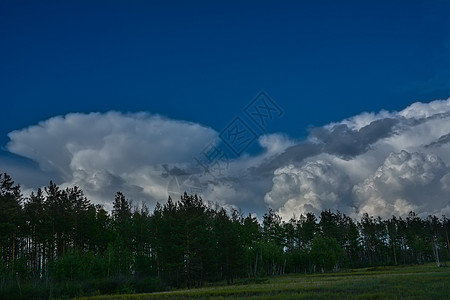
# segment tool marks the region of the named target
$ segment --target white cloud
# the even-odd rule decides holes
[[[432,154],[416,153],[409,153],[403,150],[399,153],[391,153],[380,167],[375,171],[373,175],[367,178],[361,183],[354,186],[355,200],[361,213],[366,212],[373,214],[385,216],[398,215],[406,215],[409,211],[413,210],[419,213],[437,213],[447,204],[443,201],[448,193],[447,185],[450,174],[450,170],[438,156]]]
[[[298,142],[281,133],[262,135],[258,141],[263,150],[259,155],[246,154],[231,160],[219,178],[215,178],[204,172],[194,164],[194,158],[210,143],[218,140],[218,133],[212,129],[198,124],[170,119],[145,113],[125,114],[117,112],[82,114],[70,114],[53,118],[25,129],[15,131],[9,134],[11,141],[6,147],[9,151],[35,161],[43,171],[31,174],[51,174],[63,186],[79,185],[91,200],[101,203],[111,203],[115,192],[120,190],[129,198],[139,202],[144,200],[153,203],[166,200],[169,191],[175,198],[185,191],[202,195],[203,199],[229,207],[241,207],[247,212],[264,213],[268,207],[274,208],[285,218],[307,212],[319,212],[324,209],[339,210],[354,216],[363,212],[388,217],[392,214],[404,215],[413,210],[420,214],[437,214],[448,213],[450,205],[450,99],[414,104],[398,112],[363,113],[340,122],[313,129],[307,139]],[[18,167],[16,172],[23,175],[34,166]],[[13,169],[15,163],[8,162],[7,167]],[[33,186],[15,179],[27,186]]]
[[[348,126],[350,129],[355,130],[359,130],[364,127],[369,125],[374,121],[393,117],[393,113],[389,112],[385,110],[383,110],[378,113],[368,112],[364,112],[360,114],[346,119],[340,122],[336,123],[332,123],[325,126],[325,128],[326,128],[330,129],[339,124],[343,124]]]
[[[194,123],[172,120],[159,116],[145,113],[127,114],[116,112],[109,112],[104,114],[97,113],[85,114],[69,114],[63,117],[55,117],[39,124],[22,130],[15,131],[9,134],[11,141],[7,146],[7,150],[36,161],[42,169],[60,174],[63,180],[63,186],[78,185],[83,188],[87,196],[98,202],[109,202],[116,191],[122,191],[129,197],[139,201],[146,199],[164,201],[167,196],[167,180],[160,175],[165,171],[160,164],[188,165],[206,144],[217,138],[217,134],[214,130]]]
[[[395,215],[405,215],[412,210],[420,214],[441,214],[448,211],[450,195],[450,134],[450,99],[434,101],[430,103],[416,103],[399,112],[363,113],[357,116],[313,130],[309,139],[311,143],[287,148],[284,164],[279,165],[273,173],[273,187],[265,196],[265,202],[279,212],[285,218],[308,211],[316,212],[325,209],[339,209],[355,216],[364,212],[385,217]],[[295,157],[295,153],[302,153],[302,149],[313,145],[320,148],[311,156]]]
[[[307,212],[319,213],[325,209],[330,209],[335,210],[340,208],[345,199],[341,199],[345,194],[349,192],[350,187],[347,176],[327,162],[318,160],[317,161],[309,162],[300,167],[290,165],[280,168],[275,171],[273,180],[274,186],[270,192],[266,194],[265,201],[272,207],[279,210],[280,214],[283,218],[288,219],[294,214],[298,216]]]
[[[449,100],[438,100],[428,103],[424,103],[418,102],[414,103],[397,114],[408,119],[419,119],[426,118],[437,115],[442,114],[446,114],[450,113],[450,104]]]
[[[259,138],[259,144],[266,150],[266,154],[269,155],[279,154],[286,150],[288,147],[292,146],[296,143],[287,136],[283,134],[265,134]]]

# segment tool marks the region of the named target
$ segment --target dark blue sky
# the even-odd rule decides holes
[[[318,126],[366,111],[399,110],[415,101],[425,101],[450,97],[450,1],[221,1],[191,1],[187,2],[161,1],[4,1],[0,2],[0,97],[2,105],[0,112],[0,143],[2,147],[8,142],[7,133],[55,116],[73,112],[110,111],[144,111],[204,124],[220,132],[260,90],[266,90],[285,111],[284,117],[270,124],[269,132],[281,131],[295,138],[304,136],[309,125]]]

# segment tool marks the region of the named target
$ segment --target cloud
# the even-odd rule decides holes
[[[321,144],[321,152],[329,153],[348,159],[368,150],[371,145],[383,138],[393,135],[393,128],[398,122],[398,120],[390,118],[386,118],[382,119],[375,119],[370,123],[361,127],[353,129],[346,124],[337,124],[330,128],[317,128],[312,130],[309,139],[315,142]]]
[[[325,209],[330,209],[334,210],[339,209],[350,189],[347,176],[334,167],[329,163],[318,159],[317,161],[309,162],[299,168],[293,165],[280,168],[275,171],[273,180],[274,186],[270,192],[265,195],[265,201],[272,207],[279,210],[281,216],[288,220],[294,214],[298,216],[307,212],[319,213]]]
[[[432,147],[436,147],[450,143],[450,133],[445,135],[444,135],[440,137],[437,141],[432,142],[429,144],[424,146],[425,148]]]
[[[284,152],[287,148],[292,146],[296,143],[295,142],[287,136],[283,134],[266,134],[260,137],[258,141],[259,141],[260,146],[266,150],[266,156],[269,155],[279,154]]]
[[[60,174],[63,186],[78,185],[82,187],[88,196],[99,202],[110,202],[114,194],[119,190],[137,201],[146,200],[164,200],[167,196],[167,180],[161,176],[165,171],[163,164],[183,169],[206,144],[217,139],[217,133],[212,129],[193,123],[168,119],[160,116],[145,113],[127,114],[116,112],[107,113],[70,114],[53,118],[22,130],[11,132],[9,136],[11,140],[7,147],[10,152],[29,158],[38,163],[41,169]]]
[[[353,130],[358,130],[369,125],[373,122],[378,120],[389,119],[395,115],[385,110],[383,110],[378,113],[368,112],[364,112],[360,114],[346,119],[338,123],[331,123],[323,127],[327,129],[331,129],[337,125],[345,125],[349,128]]]
[[[11,160],[0,159],[7,162],[7,168],[15,169],[25,182],[15,179],[29,187],[37,187],[45,176],[56,179],[62,187],[79,185],[93,202],[109,204],[118,190],[136,202],[146,201],[149,205],[165,201],[169,194],[175,198],[185,191],[200,194],[204,200],[218,203],[227,207],[241,208],[246,212],[265,213],[270,206],[285,219],[308,212],[319,213],[323,209],[339,210],[355,217],[364,212],[385,217],[395,214],[404,215],[413,210],[421,215],[450,213],[450,99],[423,103],[415,103],[399,112],[362,113],[342,121],[311,129],[307,139],[297,140],[282,133],[265,134],[257,139],[262,151],[253,155],[246,153],[239,157],[230,159],[220,176],[213,176],[198,166],[194,160],[208,144],[221,145],[218,133],[209,127],[195,123],[170,119],[146,113],[127,114],[118,112],[81,114],[76,113],[55,117],[31,127],[11,132],[8,151],[26,158],[31,162],[23,166]],[[40,180],[32,184],[26,170],[36,169],[36,163],[40,169],[28,174],[40,174]]]
[[[416,153],[410,153],[404,150],[399,153],[391,153],[373,175],[367,178],[359,184],[355,185],[353,189],[360,212],[366,212],[372,215],[381,215],[385,216],[396,215],[405,215],[412,210],[422,213],[439,213],[441,209],[446,205],[445,200],[448,196],[450,190],[448,185],[450,176],[450,170],[440,158],[432,154]]]
[[[448,212],[450,191],[450,142],[450,99],[433,101],[429,103],[415,103],[399,112],[364,113],[342,121],[311,130],[308,140],[291,147],[264,166],[259,166],[260,170],[273,168],[272,189],[265,194],[265,203],[275,209],[285,218],[290,218],[293,213],[317,212],[324,209],[338,209],[355,217],[365,212],[389,218],[392,214],[405,215],[412,210],[420,214],[442,214]]]

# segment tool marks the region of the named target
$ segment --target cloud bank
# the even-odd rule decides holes
[[[312,130],[306,143],[286,149],[285,157],[279,156],[277,163],[282,165],[274,171],[273,184],[271,189],[265,196],[265,203],[276,208],[285,219],[310,211],[317,213],[324,209],[337,209],[355,216],[365,212],[386,217],[393,215],[405,215],[412,210],[420,214],[448,214],[450,195],[449,185],[450,173],[450,99],[434,101],[430,103],[415,103],[399,112],[364,113],[345,120]],[[301,149],[314,148],[309,155],[292,156],[286,153],[302,153]]]
[[[242,208],[247,212],[264,213],[268,207],[275,209],[285,219],[309,212],[317,213],[325,209],[338,210],[353,216],[365,213],[387,217],[393,214],[404,215],[413,210],[420,214],[450,214],[450,99],[423,103],[415,103],[398,112],[363,113],[341,121],[312,129],[305,140],[295,140],[281,133],[262,135],[258,141],[263,151],[257,155],[246,154],[230,161],[220,178],[211,177],[194,163],[194,158],[211,142],[220,143],[218,132],[204,125],[170,119],[146,113],[125,114],[118,112],[79,114],[75,113],[56,117],[27,128],[9,133],[8,151],[35,161],[43,173],[57,175],[62,186],[79,185],[88,197],[98,203],[111,203],[115,192],[121,191],[136,202],[146,201],[151,207],[157,201],[164,202],[169,194],[176,195],[185,191],[199,193],[206,199],[223,205]],[[32,183],[22,183],[35,188]]]
[[[167,184],[163,174],[166,170],[163,166],[183,167],[208,142],[217,138],[216,132],[210,128],[189,122],[172,120],[159,116],[145,113],[127,114],[116,112],[110,112],[103,114],[98,113],[84,114],[69,114],[63,117],[55,117],[23,130],[11,132],[9,136],[11,140],[7,147],[9,151],[31,159],[37,162],[41,169],[56,172],[60,175],[63,186],[77,185],[83,188],[87,196],[100,203],[109,203],[117,191],[122,191],[137,202],[144,201],[164,201],[167,197]]]

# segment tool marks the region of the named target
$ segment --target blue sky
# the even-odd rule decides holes
[[[0,97],[9,105],[1,114],[1,143],[5,144],[8,132],[66,112],[115,111],[146,111],[206,124],[220,131],[259,90],[266,90],[288,113],[272,130],[282,130],[293,136],[303,136],[308,125],[320,125],[365,111],[398,110],[416,100],[427,101],[448,96],[450,73],[450,25],[448,21],[449,1],[341,1],[303,1],[196,1],[192,3],[165,1],[102,1],[2,1],[0,24],[3,45],[0,49],[1,83]]]
[[[7,151],[8,133],[35,125],[52,117],[73,113],[108,112],[144,112],[161,115],[171,119],[193,122],[220,132],[263,89],[284,111],[284,115],[268,125],[266,134],[279,132],[297,141],[308,136],[310,127],[318,127],[366,112],[400,111],[415,101],[428,102],[437,99],[447,99],[450,95],[450,1],[190,1],[9,1],[0,2],[0,98],[3,105],[0,111],[0,157],[8,158],[8,170],[14,172],[14,165],[23,163],[15,154],[34,159],[18,151]],[[249,149],[250,155],[258,155],[263,147]]]

